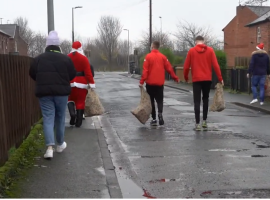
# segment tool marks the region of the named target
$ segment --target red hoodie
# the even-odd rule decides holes
[[[203,44],[199,44],[194,47],[190,49],[187,55],[184,66],[184,77],[187,82],[188,80],[188,76],[190,68],[191,68],[192,78],[192,82],[207,81],[212,81],[212,65],[214,69],[219,81],[221,82],[223,80],[218,62],[213,49]]]
[[[164,85],[165,81],[165,70],[169,73],[174,80],[178,82],[178,78],[175,74],[171,65],[167,58],[157,50],[152,50],[146,57],[144,61],[143,68],[143,72],[142,77],[140,82],[143,86],[144,82],[145,82],[150,85],[155,85],[160,86]]]

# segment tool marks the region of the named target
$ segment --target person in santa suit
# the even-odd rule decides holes
[[[70,83],[72,90],[68,100],[68,107],[71,118],[70,121],[70,125],[74,125],[79,128],[82,124],[83,117],[85,106],[85,102],[86,96],[90,87],[95,89],[95,84],[91,70],[89,62],[83,51],[82,46],[82,44],[78,41],[77,41],[73,43],[71,53],[67,55],[71,58],[77,72],[76,76]]]

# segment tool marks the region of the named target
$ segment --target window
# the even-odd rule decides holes
[[[261,43],[261,28],[259,26],[257,29],[257,43]]]
[[[15,41],[15,52],[17,52],[17,41]]]

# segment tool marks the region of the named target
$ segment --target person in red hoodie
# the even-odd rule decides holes
[[[200,119],[200,113],[201,95],[202,93],[203,107],[203,121],[202,126],[205,130],[208,128],[206,120],[207,120],[208,111],[209,97],[210,90],[212,82],[212,65],[214,69],[219,81],[223,85],[223,80],[218,62],[213,49],[209,47],[204,44],[204,39],[201,35],[196,38],[196,46],[190,49],[187,55],[184,65],[184,79],[188,82],[189,71],[191,68],[193,87],[194,109],[195,113],[195,117],[196,121],[195,130],[199,131],[201,130]]]
[[[162,115],[163,111],[163,101],[164,95],[163,95],[165,79],[165,69],[177,83],[179,80],[178,78],[175,74],[171,65],[167,58],[162,54],[159,52],[160,42],[156,41],[152,43],[151,47],[152,51],[146,57],[144,61],[143,68],[143,73],[140,82],[140,86],[141,88],[146,81],[146,88],[149,95],[150,95],[152,107],[152,119],[153,119],[150,124],[153,126],[157,126],[156,114],[155,105],[155,99],[158,105],[158,113],[159,123],[160,125],[164,125],[164,120]]]
[[[89,61],[83,52],[82,45],[79,41],[77,41],[73,43],[72,48],[72,52],[68,55],[71,59],[74,65],[77,72],[76,76],[70,83],[72,90],[68,100],[68,108],[71,116],[70,125],[74,125],[79,128],[82,124],[83,117],[85,106],[85,101],[86,97],[89,87],[94,88],[95,88],[95,84],[91,70],[90,66]]]

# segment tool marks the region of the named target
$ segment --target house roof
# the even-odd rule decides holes
[[[4,31],[0,29],[0,33],[1,33],[9,37],[11,36],[5,32]]]
[[[269,11],[257,19],[250,23],[245,26],[248,27],[256,24],[262,22],[266,21],[270,19],[270,11]]]
[[[15,36],[15,34],[17,26],[16,24],[0,24],[0,28],[3,32],[7,33],[10,37],[14,38]]]
[[[266,13],[270,11],[270,6],[247,6],[248,8],[258,16],[260,17]]]
[[[267,13],[270,13],[270,6],[250,6],[246,5],[248,6],[243,6],[241,7],[246,7],[248,8],[259,17],[259,18],[250,23],[245,26],[248,26],[253,25],[253,23],[258,23],[265,20],[264,18],[267,16]],[[224,30],[228,25],[227,23],[226,27],[225,27],[221,30],[224,31]],[[228,23],[230,24],[232,20]]]

